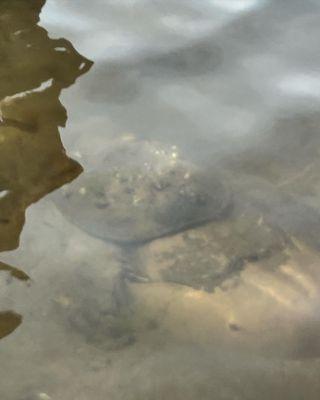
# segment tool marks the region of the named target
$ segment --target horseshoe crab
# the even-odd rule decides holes
[[[55,198],[56,205],[69,220],[88,234],[115,244],[121,249],[120,264],[120,297],[125,299],[130,291],[127,282],[164,282],[169,285],[184,286],[213,293],[218,287],[227,288],[236,283],[239,275],[248,264],[268,259],[269,268],[275,268],[282,264],[287,256],[286,250],[295,245],[294,238],[317,245],[317,230],[306,235],[301,219],[308,215],[308,220],[318,221],[314,213],[304,208],[302,214],[297,212],[302,206],[265,183],[253,181],[252,177],[245,178],[230,169],[211,176],[196,166],[182,159],[177,148],[148,141],[122,140],[112,145],[101,161],[96,171],[90,170],[73,183],[65,187]],[[132,326],[134,306],[125,304],[106,316],[103,305],[94,306],[94,311],[76,312],[70,316],[75,326],[100,340],[106,335],[116,337],[120,346],[132,344],[135,339]],[[102,332],[91,334],[92,315],[97,315],[97,325]]]
[[[178,150],[175,146],[165,146],[156,142],[131,140],[121,140],[114,144],[102,160],[97,171],[89,171],[54,195],[54,200],[57,207],[68,220],[90,235],[117,245],[121,251],[120,262],[122,267],[121,278],[117,285],[121,288],[119,294],[122,299],[128,296],[126,281],[148,281],[140,272],[134,261],[138,259],[138,249],[143,245],[157,239],[178,233],[189,228],[194,228],[210,221],[222,221],[232,208],[232,200],[228,191],[217,175],[210,177],[206,176],[194,165],[180,158]],[[126,344],[132,343],[132,337],[120,327],[129,327],[131,306],[125,305],[117,308],[112,318],[106,315],[101,323],[100,316],[104,313],[102,305],[88,312],[72,311],[71,317],[82,332],[91,332],[92,319],[97,315],[98,326],[103,330],[102,335],[114,336],[116,332],[118,342]]]
[[[231,197],[218,177],[205,177],[197,167],[181,159],[175,146],[164,146],[156,142],[129,140],[131,141],[121,141],[111,148],[105,157],[99,170],[86,173],[73,183],[65,187],[63,193],[55,200],[58,207],[69,220],[88,233],[101,239],[123,245],[135,245],[151,241],[157,238],[169,235],[211,220],[218,220],[228,213],[231,203]]]

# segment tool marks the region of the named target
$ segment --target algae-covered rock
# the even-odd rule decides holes
[[[140,251],[139,262],[143,271],[151,280],[171,282],[177,284],[186,285],[198,289],[203,289],[209,292],[226,280],[240,273],[247,262],[254,262],[273,255],[285,249],[288,244],[288,239],[280,230],[264,222],[263,218],[256,215],[249,215],[245,213],[241,215],[237,215],[222,221],[216,221],[195,229],[191,229],[168,238],[161,238],[143,247]]]

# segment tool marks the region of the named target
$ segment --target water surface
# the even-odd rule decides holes
[[[0,251],[0,357],[0,396],[7,400],[28,400],[45,399],[182,400],[319,399],[319,365],[320,349],[319,286],[320,213],[319,150],[319,6],[316,1],[228,0],[202,1],[96,0],[91,2],[58,0],[0,0]],[[128,165],[131,174],[142,160],[119,153],[119,144],[146,143],[170,150],[160,163],[174,170],[182,159],[183,179],[191,172],[201,173],[202,192],[217,193],[226,205],[218,218],[209,218],[137,244],[120,244],[102,237],[97,227],[108,207],[96,184],[82,185],[86,177],[109,173],[114,164]],[[166,176],[166,182],[156,180],[153,195],[176,185]],[[89,193],[94,194],[89,203],[72,200]],[[171,217],[183,218],[187,218],[179,208]],[[57,199],[69,202],[67,213]],[[112,181],[112,190],[119,194],[117,184]],[[74,186],[73,197],[65,196]]]

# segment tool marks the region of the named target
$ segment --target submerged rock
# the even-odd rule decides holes
[[[230,208],[231,201],[228,192],[217,176],[207,177],[194,165],[181,159],[175,146],[165,146],[156,142],[132,140],[123,141],[111,147],[98,171],[92,171],[85,174],[64,189],[63,193],[57,195],[56,200],[58,207],[72,222],[91,235],[110,241],[122,244],[130,244],[147,242],[166,235],[172,234],[196,225],[212,220],[218,220],[226,214]]]
[[[146,245],[140,249],[137,265],[142,265],[143,272],[153,281],[164,281],[188,286],[197,289],[202,289],[210,292],[227,280],[240,273],[248,262],[254,262],[273,255],[284,250],[288,243],[287,237],[278,229],[264,222],[263,218],[248,212],[241,215],[235,215],[225,220],[213,222],[195,229],[191,229],[168,238],[163,238]]]

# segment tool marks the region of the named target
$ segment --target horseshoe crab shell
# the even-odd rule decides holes
[[[98,170],[85,173],[73,183],[65,187],[62,192],[56,196],[56,203],[59,209],[76,225],[91,235],[113,242],[123,244],[144,243],[160,237],[165,236],[208,221],[222,218],[229,208],[231,203],[230,196],[218,176],[205,177],[196,166],[181,159],[176,146],[165,146],[156,142],[131,140],[122,142],[111,147]]]

